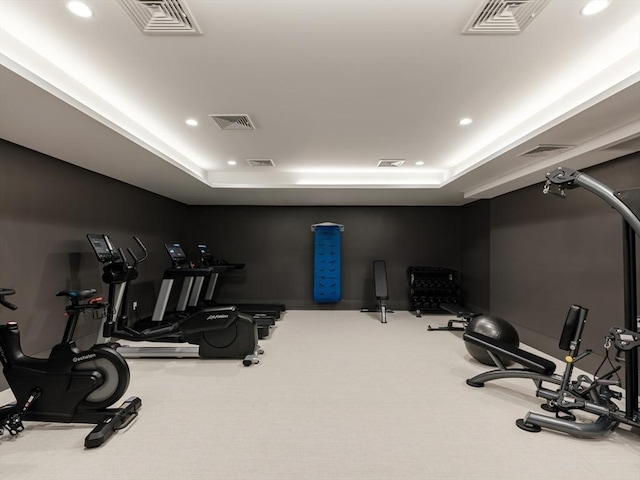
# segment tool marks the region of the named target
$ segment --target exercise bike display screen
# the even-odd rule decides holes
[[[103,263],[109,261],[113,258],[113,253],[104,235],[88,234],[87,237],[99,261]]]

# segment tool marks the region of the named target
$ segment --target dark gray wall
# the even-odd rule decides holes
[[[624,325],[623,298],[622,220],[618,213],[593,194],[581,188],[567,191],[567,198],[563,200],[555,196],[542,195],[542,183],[491,200],[490,225],[490,299],[491,313],[503,317],[516,325],[524,342],[539,349],[560,356],[557,343],[567,310],[572,303],[581,305],[590,309],[583,347],[602,353],[603,338],[611,325]],[[636,187],[640,184],[640,154],[633,154],[583,171],[615,190]],[[583,366],[595,366],[601,360],[595,357],[584,361]]]
[[[137,234],[148,244],[151,258],[141,268],[135,296],[140,303],[141,314],[152,311],[154,296],[167,263],[161,242],[186,230],[187,206],[5,141],[0,142],[0,285],[14,289],[18,292],[10,299],[20,308],[12,313],[5,309],[0,310],[0,317],[4,323],[10,318],[20,322],[23,348],[27,354],[36,354],[47,350],[59,340],[64,330],[64,299],[53,296],[57,290],[68,289],[95,288],[106,296],[107,292],[101,281],[101,269],[85,237],[86,233],[108,233],[114,241],[122,247],[133,246],[131,235]],[[78,336],[83,337],[97,331],[96,323],[87,318],[79,325]]]
[[[467,307],[476,312],[489,313],[491,309],[490,296],[490,200],[480,200],[462,207],[462,273],[461,277],[462,297]]]
[[[63,300],[53,295],[58,289],[95,287],[106,295],[100,279],[101,270],[84,235],[88,233],[108,233],[118,246],[134,246],[131,235],[139,235],[149,249],[149,259],[140,269],[141,275],[132,288],[130,301],[139,301],[141,315],[150,314],[164,269],[169,265],[163,242],[180,241],[195,260],[195,242],[207,241],[215,255],[230,261],[246,262],[247,268],[223,280],[218,299],[227,302],[278,301],[292,308],[357,309],[374,304],[372,260],[386,259],[391,308],[408,309],[408,265],[444,266],[460,270],[466,304],[503,317],[515,324],[524,342],[556,356],[558,335],[568,306],[575,302],[591,308],[584,346],[601,351],[602,337],[612,323],[622,323],[622,288],[621,223],[619,216],[596,197],[582,189],[570,190],[566,200],[541,195],[541,184],[462,207],[233,207],[187,206],[4,141],[0,141],[0,285],[14,288],[19,292],[12,298],[21,310],[0,313],[3,322],[11,318],[20,321],[25,352],[32,354],[47,351],[63,333]],[[313,238],[310,225],[328,220],[345,225],[342,247],[343,273],[343,299],[339,304],[319,306],[312,302]],[[587,169],[587,173],[615,189],[638,186],[640,175],[640,153]],[[80,327],[79,336],[95,334],[96,324],[87,319]]]
[[[411,265],[443,266],[459,270],[461,266],[460,251],[461,226],[460,209],[456,207],[213,207],[201,206],[190,208],[190,245],[186,248],[193,258],[196,254],[194,245],[200,241],[208,243],[215,256],[229,261],[246,263],[245,270],[232,275],[228,274],[221,282],[218,296],[221,301],[232,303],[236,301],[255,302],[279,301],[292,309],[320,308],[353,309],[374,305],[372,261],[378,259],[386,260],[390,308],[408,309],[408,282],[406,270]],[[313,235],[310,225],[325,221],[334,222],[346,226],[342,238],[342,300],[339,304],[321,305],[313,304]]]

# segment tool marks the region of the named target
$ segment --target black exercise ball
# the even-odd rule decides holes
[[[476,332],[486,336],[515,346],[519,346],[519,337],[515,328],[507,321],[499,317],[486,315],[479,315],[471,319],[466,329],[467,332]],[[485,349],[477,345],[468,342],[464,342],[467,350],[471,356],[480,362],[487,365],[495,366],[495,364]],[[514,363],[502,356],[498,355],[500,359],[506,366]]]

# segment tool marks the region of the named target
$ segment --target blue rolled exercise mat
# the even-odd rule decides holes
[[[314,232],[314,285],[313,300],[317,303],[338,303],[341,299],[341,232],[344,227],[340,225],[327,222],[311,226]]]

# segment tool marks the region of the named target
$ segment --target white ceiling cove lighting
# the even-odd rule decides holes
[[[580,14],[587,16],[594,15],[601,12],[609,6],[611,0],[591,0],[581,9]]]
[[[91,18],[79,19],[66,8],[73,0],[0,0],[0,138],[187,204],[361,205],[459,205],[533,184],[558,161],[578,170],[626,154],[628,150],[603,150],[640,134],[640,112],[637,101],[640,88],[640,14],[637,0],[610,1],[608,10],[589,19],[578,13],[590,0],[480,0],[395,2],[391,13],[387,2],[368,2],[365,20],[358,1],[305,0],[300,8],[291,8],[290,2],[239,2],[188,0],[81,0],[94,12]],[[144,35],[131,21],[125,2],[145,24]],[[477,35],[462,35],[461,30],[468,19],[476,20]],[[187,33],[199,18],[204,34]],[[305,50],[295,40],[305,28]],[[358,32],[357,43],[343,41],[353,32]],[[527,13],[536,17],[524,28]],[[119,164],[112,157],[132,159]]]
[[[89,18],[93,16],[92,10],[83,2],[74,0],[67,3],[67,7],[69,11],[78,16],[84,18]]]
[[[229,160],[228,162],[227,160],[227,164],[231,166],[235,166],[237,163],[237,162],[233,160]]]

